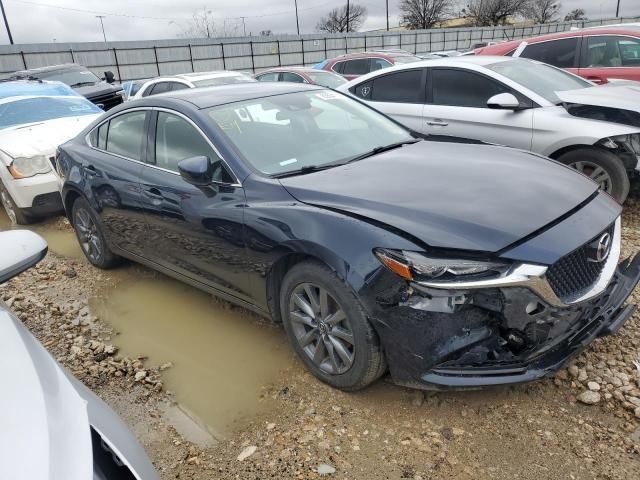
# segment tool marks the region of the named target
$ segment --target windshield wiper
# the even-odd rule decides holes
[[[287,177],[292,176],[302,175],[332,168],[338,166],[343,165],[347,162],[342,162],[338,163],[332,163],[318,166],[316,165],[304,166],[298,169],[272,175],[272,178],[283,178]]]
[[[85,82],[80,82],[70,85],[71,88],[81,87],[82,86],[94,85],[96,83],[92,81],[83,81]]]
[[[413,139],[400,142],[393,143],[385,146],[380,146],[376,147],[369,151],[362,154],[349,159],[347,163],[349,163],[357,161],[388,151],[401,147],[408,144],[412,144],[416,143],[420,141],[420,139]]]

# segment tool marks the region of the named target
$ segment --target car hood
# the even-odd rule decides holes
[[[469,144],[423,141],[346,165],[314,173],[280,179],[282,185],[299,201],[380,223],[410,235],[427,246],[489,252],[496,252],[540,229],[577,207],[598,190],[596,183],[560,164],[532,153],[485,144]]]
[[[4,413],[0,433],[0,453],[0,478],[14,478],[84,480],[92,478],[93,472],[91,436],[86,402],[79,395],[55,361],[24,327],[4,306],[0,306],[0,377],[3,383],[0,399],[0,409]]]
[[[61,118],[25,125],[12,127],[0,130],[0,150],[13,158],[22,157],[32,157],[38,155],[50,156],[54,154],[57,147],[74,137],[93,121],[101,115],[99,114],[74,117]],[[11,160],[3,157],[5,163],[10,164]]]
[[[559,99],[563,102],[614,108],[636,111],[640,111],[640,81],[635,85],[625,82],[589,87],[581,89],[555,92]]]

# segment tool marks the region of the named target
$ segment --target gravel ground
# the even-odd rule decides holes
[[[298,364],[283,373],[278,382],[264,387],[261,400],[268,407],[238,428],[234,434],[207,447],[183,438],[184,431],[167,412],[173,396],[163,388],[162,373],[172,365],[148,365],[142,351],[137,358],[119,355],[117,335],[90,312],[86,300],[118,280],[118,271],[107,274],[90,267],[85,261],[50,255],[36,267],[0,287],[0,298],[11,307],[52,354],[122,416],[146,448],[163,479],[311,479],[323,476],[339,479],[417,479],[453,478],[529,479],[550,478],[585,479],[640,479],[640,363],[640,315],[636,313],[615,336],[600,339],[554,378],[529,385],[489,389],[481,391],[431,394],[400,388],[381,381],[362,392],[351,394],[336,391],[316,381]],[[640,249],[640,201],[630,201],[624,209],[623,253]],[[126,267],[132,276],[148,273],[141,267]],[[633,292],[633,302],[640,303],[640,292]],[[68,229],[68,224],[61,219],[57,228]]]

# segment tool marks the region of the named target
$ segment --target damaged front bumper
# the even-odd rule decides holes
[[[384,347],[392,378],[397,384],[426,389],[476,388],[484,386],[529,382],[551,375],[596,338],[616,332],[636,309],[634,305],[623,305],[640,279],[640,256],[620,262],[607,285],[599,295],[570,305],[553,305],[533,289],[522,286],[508,286],[464,291],[459,290],[441,291],[434,297],[434,291],[414,284],[398,300],[398,292],[393,298],[380,293],[376,300],[376,314],[372,316]]]

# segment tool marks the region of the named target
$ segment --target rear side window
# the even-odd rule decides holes
[[[269,82],[278,81],[278,73],[268,73],[257,77],[258,82],[259,81],[264,82]]]
[[[152,85],[148,94],[149,95],[154,95],[167,92],[171,90],[171,83],[173,82],[160,82]]]
[[[109,123],[108,122],[103,124],[98,128],[97,141],[97,145],[94,145],[98,148],[102,150],[106,150],[107,140],[107,136]]]
[[[361,59],[357,59],[351,60],[344,62],[344,67],[342,73],[346,75],[363,75],[369,72],[369,59],[365,58]]]
[[[381,69],[386,68],[391,66],[391,63],[390,63],[384,59],[380,58],[371,58],[370,61],[370,69],[371,71],[375,71]]]
[[[334,71],[338,73],[343,73],[344,65],[345,67],[345,62],[338,62],[334,64],[332,68],[333,70]]]
[[[371,100],[372,94],[372,89],[373,81],[367,81],[369,82],[364,82],[350,89],[357,97],[367,100]]]
[[[304,79],[301,76],[294,73],[288,72],[285,72],[281,73],[281,81],[288,82],[300,83],[304,83]]]
[[[190,88],[188,86],[182,83],[178,82],[170,82],[170,91],[176,91],[186,89]]]
[[[373,80],[373,85],[370,97],[372,101],[402,103],[424,103],[423,70],[421,69],[402,71],[378,77]],[[360,91],[361,94],[365,92]]]
[[[519,57],[540,61],[561,68],[569,68],[577,66],[577,57],[578,37],[562,39],[531,44],[527,45]]]
[[[137,160],[141,160],[141,153],[143,141],[146,137],[145,128],[144,130],[146,112],[142,111],[138,111],[120,115],[111,119],[109,122],[108,132],[106,142],[106,151],[132,159]]]
[[[585,59],[581,62],[583,67],[629,67],[640,66],[640,40],[631,37],[615,36],[589,36],[585,38],[587,42],[586,53]]]
[[[500,93],[510,93],[510,89],[502,84],[486,77],[475,73],[461,70],[447,69],[434,69],[431,71],[432,79],[432,90],[433,104],[438,105],[465,107],[486,108],[487,100],[493,96]]]

